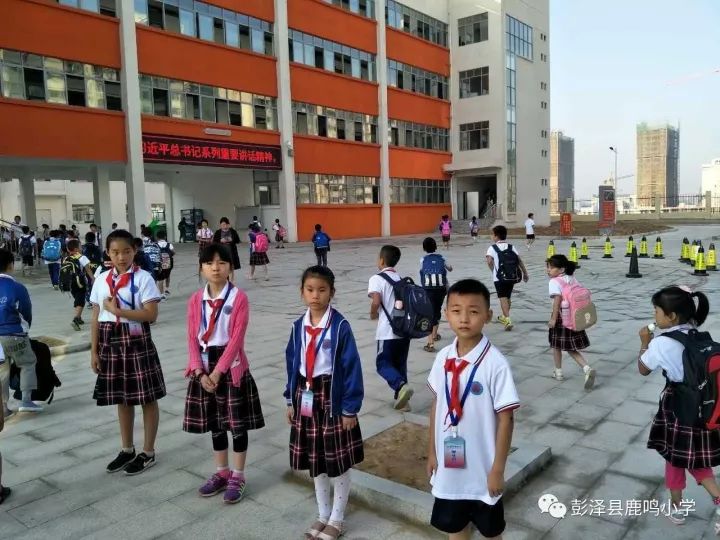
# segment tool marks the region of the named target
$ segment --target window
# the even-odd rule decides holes
[[[301,32],[289,29],[290,60],[295,62],[349,76],[371,81],[375,81],[375,56],[369,53]]]
[[[394,28],[414,35],[418,37],[445,47],[447,46],[448,25],[445,23],[406,6],[394,0],[388,0],[386,7],[386,22],[388,27]]]
[[[507,14],[506,19],[507,28],[506,28],[507,50],[511,53],[531,61],[533,60],[533,28],[512,17]],[[541,60],[543,55],[541,53]]]
[[[148,22],[149,26],[161,29],[165,28],[164,27],[163,14],[163,5],[161,1],[155,0],[148,0]]]
[[[543,82],[540,83],[541,90],[547,90],[547,83]]]
[[[390,119],[389,121],[390,135],[390,144],[397,146],[411,147],[443,151],[448,151],[448,131],[447,129],[434,126]]]
[[[547,206],[547,203],[548,199],[546,198],[541,198],[541,205],[543,206]]]
[[[448,99],[448,80],[445,76],[393,60],[388,59],[388,85],[403,89],[407,89],[419,93],[442,99]],[[405,80],[411,81],[406,85]]]
[[[165,203],[151,203],[151,212],[152,220],[159,221],[166,221]]]
[[[86,106],[85,93],[85,81],[83,77],[67,75],[66,77],[67,91],[67,101],[68,105],[82,106],[82,107]]]
[[[42,70],[26,68],[24,71],[25,94],[29,100],[45,100],[45,89],[44,74]]]
[[[370,115],[299,102],[292,102],[292,108],[294,133],[311,135],[370,143],[377,143],[377,117]]]
[[[476,69],[465,71],[459,72],[460,98],[468,98],[489,94],[489,67],[482,67]]]
[[[541,108],[543,109],[547,109],[547,102],[541,101]]]
[[[547,157],[548,153],[547,150],[541,150],[541,157]]]
[[[488,12],[458,19],[458,26],[459,46],[463,46],[488,40]]]
[[[116,15],[115,0],[57,0],[60,5],[63,5],[78,8],[108,16],[114,17]]]
[[[478,122],[460,125],[460,135],[459,142],[461,151],[470,150],[485,149],[489,147],[489,121],[481,121],[483,122]]]
[[[547,134],[548,135],[546,130],[541,130],[541,138],[547,138]]]
[[[541,178],[541,186],[547,186],[548,184],[548,180],[547,178],[543,178],[542,180]]]
[[[375,17],[375,0],[325,0],[327,3],[332,4],[346,10],[366,17],[371,19]]]
[[[94,223],[94,205],[84,205],[72,204],[72,211],[73,221],[77,223]]]
[[[450,182],[442,180],[423,180],[411,179],[391,178],[391,204],[441,204],[450,202]]]
[[[314,174],[296,174],[296,198],[297,204],[379,204],[379,190],[377,178],[358,176]]]
[[[546,55],[542,53],[540,54],[541,60],[541,61],[546,62],[547,60],[547,55]]]

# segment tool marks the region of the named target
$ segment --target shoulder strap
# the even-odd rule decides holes
[[[497,244],[493,244],[492,246],[495,251],[498,255],[502,253],[502,251],[498,248]]]
[[[688,341],[688,335],[678,330],[666,333],[663,333],[662,336],[668,337],[677,341],[681,343],[686,348]]]

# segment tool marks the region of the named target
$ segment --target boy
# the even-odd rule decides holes
[[[86,301],[86,295],[89,288],[89,284],[93,281],[94,277],[88,257],[81,254],[80,242],[76,239],[71,239],[67,241],[67,247],[68,255],[63,262],[63,267],[68,261],[74,265],[74,274],[71,281],[70,291],[73,298],[74,313],[74,317],[71,324],[74,330],[79,331],[84,323],[82,319],[82,314]]]
[[[525,283],[530,279],[525,266],[514,246],[506,242],[507,230],[505,226],[499,225],[492,228],[494,244],[489,247],[486,254],[486,261],[493,274],[494,285],[501,305],[502,315],[498,316],[498,321],[504,325],[506,331],[512,330],[513,324],[510,318],[511,297],[515,283],[521,279],[501,279],[498,274],[501,264],[508,269],[520,270],[522,274],[522,279]],[[503,253],[509,250],[515,255]]]
[[[82,253],[89,261],[91,265],[93,274],[96,268],[102,265],[103,261],[103,253],[101,248],[97,244],[95,233],[91,231],[85,234],[85,243],[82,247]]]
[[[53,288],[58,291],[60,264],[62,257],[62,245],[59,231],[55,230],[50,230],[49,237],[43,244],[41,256],[48,266],[48,270]]]
[[[427,470],[435,499],[430,523],[453,540],[470,539],[473,533],[473,526],[485,537],[499,539],[505,528],[504,511],[502,500],[505,467],[510,448],[513,428],[513,410],[519,406],[519,400],[508,362],[501,352],[493,346],[483,334],[483,326],[492,320],[492,312],[489,308],[490,295],[488,289],[476,279],[465,279],[455,283],[448,291],[446,314],[451,328],[456,335],[456,340],[438,353],[428,378],[428,385],[434,395],[430,414]]]
[[[91,223],[89,227],[90,231],[94,234],[94,239],[95,237],[94,244],[103,250],[102,249],[102,236],[98,229],[97,225],[95,223]]]
[[[533,244],[535,239],[534,228],[535,223],[534,220],[534,214],[529,212],[528,217],[524,224],[526,232],[526,247],[529,251],[532,244]]]
[[[34,261],[37,241],[34,235],[28,226],[22,226],[22,234],[19,239],[18,248],[19,254],[22,259],[22,275],[24,276],[28,273],[32,273],[32,269],[34,265]]]
[[[174,263],[175,250],[173,245],[167,241],[167,233],[163,230],[157,231],[157,244],[160,250],[161,262],[161,269],[158,275],[157,284],[161,293],[161,300],[165,300],[170,294],[170,276]]]
[[[438,229],[441,233],[443,243],[446,249],[449,249],[449,245],[452,228],[452,223],[450,220],[448,215],[444,215],[441,217],[441,221],[438,227]]]
[[[331,238],[322,230],[322,226],[319,224],[315,224],[315,234],[314,232],[312,239],[317,260],[317,265],[327,267],[327,253],[330,249]]]
[[[37,388],[36,364],[36,357],[32,350],[27,331],[23,326],[23,319],[30,326],[32,322],[32,306],[27,288],[15,280],[10,274],[13,270],[14,258],[12,252],[2,249],[0,253],[0,299],[4,300],[0,304],[0,346],[3,350],[6,362],[15,364],[20,370],[20,389],[22,393],[22,399],[18,411],[23,412],[40,412],[44,409],[32,401],[32,391]],[[3,390],[0,394],[4,394],[5,387],[3,383]]]
[[[133,242],[136,252],[133,263],[135,265],[148,272],[152,275],[154,271],[152,262],[147,255],[144,250],[143,240],[141,238],[135,237]]]
[[[369,281],[368,295],[371,299],[370,314],[371,320],[378,320],[376,335],[377,345],[376,368],[379,375],[385,379],[390,387],[394,392],[394,409],[399,410],[405,409],[414,392],[408,383],[407,364],[410,342],[410,338],[403,338],[394,334],[387,313],[391,313],[394,308],[396,300],[393,288],[380,274],[384,274],[394,281],[399,281],[401,277],[394,268],[400,260],[401,252],[398,247],[391,245],[386,245],[381,248],[378,259],[377,266],[380,273],[372,276]]]
[[[435,322],[431,333],[428,337],[428,341],[424,348],[426,352],[436,352],[434,344],[442,338],[438,335],[439,324],[441,317],[442,306],[447,290],[447,272],[452,271],[452,267],[446,263],[444,257],[436,253],[437,249],[436,241],[431,237],[427,237],[423,242],[423,249],[427,254],[421,259],[420,278],[420,284],[425,290],[433,306],[435,315]]]

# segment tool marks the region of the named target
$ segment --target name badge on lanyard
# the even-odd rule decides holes
[[[315,345],[314,350],[314,354],[308,355],[306,349],[306,389],[301,393],[300,414],[304,417],[312,417],[313,413],[314,393],[311,389],[311,383],[313,376],[315,361],[324,341],[331,324],[333,314],[331,309],[327,323],[323,331],[320,335],[320,339]],[[303,342],[305,342],[307,330],[303,329]],[[303,346],[304,350],[313,344],[312,339],[310,343],[307,347]]]

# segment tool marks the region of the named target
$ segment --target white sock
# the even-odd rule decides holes
[[[589,365],[585,365],[583,368],[583,372],[586,373],[591,369]]]
[[[122,451],[125,453],[133,453],[134,451],[134,446],[133,446],[125,448],[123,446]]]
[[[331,485],[330,480],[327,474],[322,474],[314,478],[314,482],[317,502],[318,506],[318,515],[321,522],[327,523],[331,513],[332,509],[330,498],[330,493]]]
[[[340,476],[334,479],[334,497],[332,511],[330,518],[330,522],[342,524],[344,518],[344,514],[349,498],[351,483],[351,470],[349,469]]]

